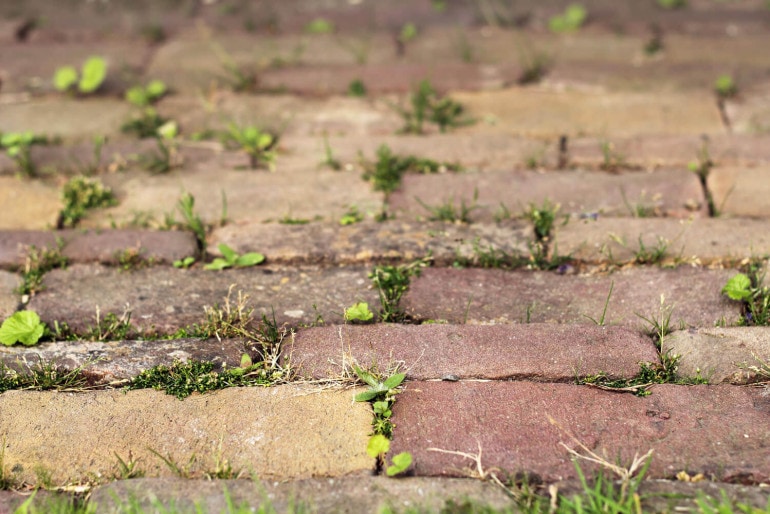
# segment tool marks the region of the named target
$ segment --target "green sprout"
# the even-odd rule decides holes
[[[587,19],[588,13],[584,6],[580,4],[570,4],[562,14],[551,17],[548,24],[551,31],[555,33],[563,33],[574,32],[581,28]]]
[[[252,126],[246,127],[240,127],[232,122],[228,128],[226,136],[227,140],[234,142],[249,156],[251,169],[257,169],[260,164],[266,164],[270,171],[274,171],[275,167],[276,153],[275,147],[278,139],[270,133],[262,131],[257,128]]]
[[[61,92],[66,92],[72,90],[77,84],[77,92],[84,94],[90,94],[96,92],[102,85],[106,77],[107,71],[107,65],[104,58],[97,56],[91,56],[84,62],[80,75],[73,66],[64,66],[57,69],[54,75],[54,87]]]

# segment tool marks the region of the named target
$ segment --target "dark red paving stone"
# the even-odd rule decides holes
[[[31,348],[16,345],[11,347],[0,346],[0,362],[9,367],[21,372],[27,372],[30,368],[34,369],[39,362],[54,363],[64,369],[82,368],[91,383],[102,384],[134,377],[143,371],[159,365],[169,366],[177,360],[187,361],[192,360],[211,362],[220,370],[223,366],[238,368],[242,354],[249,352],[254,358],[257,354],[248,347],[245,341],[226,339],[179,339],[171,340],[91,342],[69,341],[43,343]]]
[[[170,264],[177,260],[190,256],[198,258],[198,250],[196,238],[191,232],[173,231],[107,230],[102,232],[96,231],[79,232],[75,233],[65,246],[62,253],[73,263],[97,262],[107,264],[119,264],[120,259],[127,251],[129,255],[134,251],[140,258],[151,263],[159,263]]]
[[[674,331],[662,340],[662,351],[681,356],[678,372],[684,376],[694,376],[698,373],[709,380],[710,384],[721,383],[742,384],[767,381],[769,377],[756,371],[770,364],[770,327],[761,326],[721,328],[717,327]]]
[[[272,263],[291,264],[314,263],[328,265],[393,261],[410,261],[430,255],[436,264],[449,265],[457,259],[474,257],[473,244],[485,250],[491,247],[509,254],[518,254],[527,252],[527,242],[531,237],[531,228],[521,223],[510,223],[506,226],[476,224],[472,225],[459,225],[438,222],[422,223],[395,221],[388,221],[381,223],[367,222],[344,226],[338,224],[314,223],[299,225],[253,223],[229,224],[214,231],[209,238],[209,250],[216,255],[218,244],[226,244],[239,253],[252,252],[262,252]]]
[[[416,320],[446,320],[451,323],[523,323],[528,319],[532,322],[593,324],[588,315],[598,321],[601,317],[610,288],[614,284],[604,322],[609,325],[617,324],[633,329],[649,328],[638,315],[659,317],[662,294],[666,305],[674,306],[670,322],[676,327],[680,322],[697,327],[709,327],[723,319],[728,325],[738,320],[741,311],[739,303],[728,300],[720,292],[725,283],[735,272],[731,270],[714,270],[690,267],[663,269],[652,267],[635,267],[604,275],[560,275],[554,272],[437,268],[424,269],[420,277],[412,279],[409,290],[402,299],[401,306]]]
[[[576,376],[594,375],[603,372],[616,377],[630,378],[638,374],[640,362],[658,362],[658,355],[651,340],[620,327],[609,327],[537,324],[484,326],[474,325],[411,325],[377,324],[368,326],[318,327],[298,331],[291,347],[286,347],[292,363],[302,375],[320,378],[339,375],[344,356],[365,367],[375,363],[381,366],[400,362],[409,379],[423,380],[450,377],[502,380],[507,379],[557,382],[574,381]]]
[[[96,262],[117,265],[123,252],[135,252],[144,260],[154,263],[164,263],[169,264],[176,260],[189,256],[197,257],[198,253],[197,243],[194,236],[189,232],[173,231],[127,230],[86,231],[74,230],[51,231],[8,230],[0,232],[0,268],[16,268],[24,266],[30,247],[52,250],[58,248],[58,241],[62,244],[61,253],[72,263],[83,263]]]
[[[691,220],[680,220],[668,218],[607,218],[601,217],[596,220],[572,220],[566,225],[558,226],[553,240],[560,253],[567,254],[580,261],[591,263],[627,263],[636,261],[642,243],[648,254],[659,247],[665,247],[664,263],[672,263],[679,261],[706,264],[717,261],[731,261],[736,263],[755,256],[770,254],[770,220],[717,218],[695,218]]]
[[[735,216],[766,218],[770,217],[770,204],[766,201],[770,193],[770,166],[765,165],[760,167],[746,168],[714,168],[708,176],[708,185],[713,195],[715,204],[723,214]]]
[[[605,391],[585,386],[523,382],[411,382],[395,403],[392,419],[395,427],[391,450],[393,454],[408,450],[412,455],[414,473],[419,476],[459,476],[476,467],[474,462],[462,457],[428,450],[432,448],[478,454],[481,447],[483,469],[499,468],[509,473],[526,473],[548,482],[577,477],[570,455],[559,443],[576,448],[569,436],[549,422],[549,416],[585,445],[611,462],[628,465],[636,452],[640,455],[653,448],[654,452],[647,478],[671,478],[683,470],[691,474],[700,473],[720,481],[744,483],[766,482],[770,477],[770,454],[766,450],[770,437],[766,428],[770,418],[770,402],[748,389],[731,386],[695,386],[655,385],[649,397],[637,397],[630,394]],[[581,460],[582,467],[588,476],[597,469],[593,465]]]
[[[81,333],[94,324],[97,306],[103,317],[110,312],[120,315],[128,305],[132,312],[131,325],[139,331],[167,334],[194,323],[205,321],[204,306],[223,306],[232,284],[232,304],[236,303],[238,290],[249,295],[249,305],[255,309],[254,316],[259,319],[264,312],[270,319],[273,307],[278,324],[285,322],[296,325],[313,323],[320,314],[326,323],[338,323],[342,321],[343,309],[362,300],[375,307],[378,303],[378,295],[370,286],[367,269],[361,267],[318,269],[256,267],[216,272],[199,269],[182,270],[168,267],[152,267],[129,272],[97,265],[73,265],[64,270],[53,270],[44,277],[45,290],[31,298],[28,308],[40,314],[42,320],[52,326],[54,320],[68,323],[73,330]]]
[[[434,207],[453,201],[457,211],[464,199],[466,205],[472,205],[474,193],[478,192],[477,208],[468,215],[474,221],[493,221],[503,204],[514,215],[518,215],[531,203],[540,205],[547,200],[561,205],[561,213],[599,213],[612,216],[631,216],[626,203],[635,204],[641,202],[654,206],[662,215],[685,217],[705,214],[701,188],[695,175],[686,170],[668,170],[651,173],[633,172],[619,174],[585,171],[570,171],[541,173],[524,171],[429,175],[406,175],[402,187],[389,198],[391,210],[408,218],[428,218],[432,215],[419,201]],[[699,208],[693,212],[688,206]]]

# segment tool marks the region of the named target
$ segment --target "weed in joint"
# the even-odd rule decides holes
[[[378,290],[381,306],[379,317],[382,322],[403,322],[407,317],[399,305],[403,295],[408,289],[411,277],[419,276],[421,269],[429,265],[432,260],[429,256],[406,265],[394,266],[379,266],[374,268],[369,277]]]
[[[59,215],[57,225],[59,229],[75,227],[86,214],[88,210],[112,206],[118,204],[111,189],[105,186],[97,179],[80,175],[72,178],[63,186],[62,195],[64,206]]]
[[[63,241],[58,238],[56,248],[49,249],[45,248],[39,249],[34,246],[30,246],[25,259],[25,263],[22,273],[23,282],[16,291],[16,293],[24,296],[31,296],[43,289],[42,279],[45,274],[55,268],[65,268],[68,263],[68,259],[62,255]]]
[[[740,273],[730,278],[722,290],[723,294],[727,295],[730,299],[743,302],[741,325],[770,326],[770,287],[764,285],[766,271],[761,260],[753,258],[746,267],[745,273]]]
[[[478,208],[477,202],[478,196],[478,190],[474,188],[474,193],[472,203],[468,205],[463,197],[459,206],[455,206],[454,199],[450,199],[437,206],[430,206],[426,204],[418,198],[415,198],[420,205],[430,213],[429,220],[434,221],[441,221],[453,223],[471,223],[470,213]]]

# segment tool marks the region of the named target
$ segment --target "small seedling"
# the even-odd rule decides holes
[[[413,92],[410,99],[411,109],[406,109],[399,106],[393,106],[403,119],[405,124],[399,132],[404,133],[424,134],[424,122],[432,122],[439,126],[440,132],[444,132],[449,128],[470,124],[474,121],[463,117],[464,109],[462,105],[447,97],[441,97],[436,91],[428,80],[423,80]]]
[[[610,288],[608,294],[606,298],[603,310],[601,315],[599,319],[597,320],[592,317],[585,315],[586,318],[592,321],[599,326],[605,326],[605,320],[608,307],[609,303],[614,287],[614,280],[612,280]]]
[[[369,278],[378,291],[381,305],[379,317],[382,322],[400,322],[406,317],[399,305],[401,297],[407,292],[412,276],[419,276],[421,269],[429,265],[431,261],[430,256],[405,265],[393,266],[386,265],[375,267],[369,274]]]
[[[638,317],[648,323],[649,327],[646,332],[654,341],[659,352],[660,352],[663,338],[671,332],[670,322],[673,311],[673,306],[665,304],[665,297],[661,293],[660,302],[660,306],[657,315],[653,314],[646,317],[636,313]]]
[[[140,85],[132,87],[126,91],[125,98],[127,101],[138,107],[146,107],[155,103],[163,97],[168,91],[166,84],[162,81],[158,80],[152,80],[145,86]]]
[[[709,216],[716,217],[720,214],[720,209],[717,208],[710,189],[708,186],[708,178],[715,163],[710,158],[707,141],[705,139],[701,148],[697,153],[697,161],[688,162],[688,169],[692,172],[696,174],[699,180],[706,200]]]
[[[355,79],[351,81],[348,87],[348,95],[355,97],[365,97],[367,94],[367,89],[364,83],[361,79]]]
[[[21,133],[3,133],[0,139],[0,147],[4,149],[8,157],[13,160],[20,175],[27,177],[34,177],[37,171],[30,154],[31,146],[37,144],[44,144],[48,142],[47,138],[39,136],[30,131]]]
[[[65,66],[57,69],[54,76],[54,85],[56,89],[62,92],[66,92],[72,90],[76,85],[78,93],[85,94],[90,94],[96,92],[101,86],[106,78],[107,70],[107,64],[103,57],[93,56],[87,59],[83,65],[80,76],[74,66]]]
[[[143,470],[139,469],[138,464],[139,464],[138,460],[133,458],[133,453],[129,449],[128,457],[126,460],[122,459],[117,452],[113,452],[117,460],[116,466],[117,468],[116,479],[125,480],[136,478],[141,478],[145,474]]]
[[[276,154],[275,147],[277,143],[277,138],[270,133],[264,132],[253,126],[245,127],[241,127],[233,123],[230,123],[226,136],[228,140],[235,143],[249,156],[251,169],[256,169],[261,165],[267,165],[270,171],[274,171],[275,167]]]
[[[613,144],[607,141],[602,141],[600,144],[601,151],[603,156],[603,161],[600,166],[603,171],[616,172],[627,164],[623,155],[615,150]]]
[[[205,253],[206,245],[206,227],[199,215],[194,212],[195,197],[192,194],[184,192],[177,203],[177,209],[182,215],[185,221],[181,224],[181,228],[189,230],[195,235],[200,250]],[[172,218],[169,225],[174,226],[177,225]]]
[[[173,267],[177,268],[186,269],[190,268],[195,262],[195,257],[189,256],[182,259],[177,260],[173,262]]]
[[[339,220],[339,224],[343,226],[351,225],[360,222],[364,220],[363,214],[359,212],[357,206],[351,206]]]
[[[664,9],[670,10],[682,8],[686,6],[686,0],[657,0],[657,5]]]
[[[334,157],[331,147],[328,140],[328,136],[324,133],[323,137],[325,156],[324,160],[321,162],[321,166],[327,167],[335,171],[338,171],[342,169],[342,164],[339,160]]]
[[[439,173],[449,171],[459,171],[463,168],[456,163],[439,162],[429,159],[412,156],[403,156],[395,155],[389,147],[383,144],[377,149],[377,161],[373,164],[364,164],[365,171],[362,176],[363,179],[372,182],[374,191],[383,191],[386,196],[398,189],[405,174],[409,172],[425,174]]]
[[[88,210],[112,206],[118,204],[111,189],[105,186],[97,179],[81,175],[71,178],[62,188],[62,198],[64,206],[59,215],[57,226],[61,228],[74,228],[86,214]]]
[[[133,271],[155,264],[155,260],[152,256],[148,259],[143,256],[141,246],[136,247],[130,248],[115,252],[115,258],[118,263],[119,269],[123,271]]]
[[[327,34],[331,33],[335,31],[335,27],[332,21],[322,18],[316,18],[306,25],[305,32],[312,34]]]
[[[140,138],[155,137],[159,128],[169,121],[169,120],[160,116],[154,107],[145,107],[138,114],[134,114],[130,120],[124,123],[121,127],[121,132],[129,134],[133,134]]]
[[[748,325],[766,326],[770,324],[770,287],[763,286],[765,273],[760,263],[755,261],[749,264],[748,273],[739,273],[730,278],[721,291],[730,298],[743,303],[743,324]]]
[[[370,437],[367,446],[367,454],[371,457],[376,459],[380,462],[384,463],[385,459],[385,455],[390,449],[390,440],[382,434],[375,434]],[[387,476],[392,477],[397,475],[406,471],[411,464],[413,459],[411,453],[407,452],[403,452],[396,455],[392,458],[392,464],[386,468],[386,472]]]
[[[731,75],[720,75],[716,80],[714,84],[714,89],[716,93],[720,99],[724,99],[734,97],[737,93],[737,87]]]
[[[358,302],[349,307],[345,309],[344,317],[346,321],[359,321],[366,322],[372,320],[373,314],[369,308],[368,303],[364,302]]]
[[[22,296],[30,296],[43,289],[42,281],[44,274],[55,268],[65,268],[68,262],[67,258],[63,256],[61,252],[63,245],[63,241],[58,238],[56,248],[49,249],[45,248],[39,249],[34,246],[30,246],[25,259],[25,264],[22,273],[23,284],[15,291]]]
[[[574,32],[580,29],[585,22],[588,16],[587,10],[581,4],[570,4],[562,14],[551,17],[548,24],[551,31],[555,33],[567,33]]]
[[[519,53],[520,54],[519,61],[522,71],[517,81],[521,85],[534,84],[540,82],[550,69],[553,63],[553,59],[548,53],[522,48]]]
[[[552,204],[547,198],[541,206],[530,204],[522,216],[532,223],[536,240],[540,241],[549,239],[552,233],[560,208],[560,204]]]
[[[182,164],[181,158],[178,152],[176,139],[178,134],[178,127],[175,121],[168,121],[157,129],[154,137],[156,141],[158,152],[153,154],[149,157],[145,157],[145,168],[153,174],[159,174],[166,173],[172,169],[178,167]]]
[[[474,188],[474,193],[472,203],[468,205],[463,197],[458,208],[455,205],[454,199],[447,199],[444,203],[437,206],[430,206],[426,204],[418,198],[414,199],[424,208],[430,212],[429,220],[434,221],[441,221],[455,223],[471,223],[470,213],[478,208],[477,202],[478,196],[478,190]]]
[[[91,341],[118,341],[126,339],[132,328],[130,321],[132,313],[128,306],[125,307],[123,313],[119,316],[111,312],[102,317],[99,306],[96,306],[95,324],[89,327],[82,336],[83,339]]]
[[[234,250],[222,242],[218,247],[224,258],[216,258],[210,263],[203,267],[207,270],[221,270],[233,267],[238,268],[249,267],[257,265],[265,261],[265,256],[259,253],[251,252],[242,255],[238,255]]]
[[[0,327],[0,343],[6,346],[11,346],[17,343],[20,343],[25,346],[31,346],[36,344],[44,334],[45,326],[41,321],[37,313],[33,311],[19,311],[5,319]]]

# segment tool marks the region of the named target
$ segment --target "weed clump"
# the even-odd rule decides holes
[[[419,276],[421,270],[430,264],[431,258],[427,257],[405,265],[396,266],[386,265],[375,267],[369,274],[370,279],[378,291],[381,304],[379,316],[382,322],[403,322],[407,317],[399,305],[401,298],[408,289],[410,281],[413,276]]]
[[[63,246],[63,241],[59,239],[55,248],[43,248],[39,249],[33,245],[29,249],[26,256],[24,266],[22,270],[22,276],[23,282],[16,291],[20,295],[32,295],[43,289],[42,282],[43,276],[48,272],[55,268],[62,268],[66,267],[68,263],[68,259],[62,255],[61,250]]]
[[[116,205],[117,201],[111,189],[105,186],[97,179],[79,175],[70,179],[64,186],[62,190],[62,198],[64,206],[59,215],[57,228],[74,228],[86,214],[88,210]]]
[[[424,124],[428,122],[436,124],[442,133],[452,128],[473,123],[473,120],[464,117],[464,107],[450,98],[439,95],[428,80],[422,80],[410,98],[411,109],[395,106],[394,107],[404,120],[404,126],[399,132],[403,133],[424,134]]]
[[[727,295],[730,299],[742,302],[742,308],[743,312],[740,324],[747,325],[766,326],[770,325],[770,287],[764,285],[766,272],[760,260],[752,259],[747,266],[746,273],[739,273],[730,278],[722,290],[723,294]]]
[[[461,171],[462,167],[456,163],[440,162],[411,155],[405,156],[400,156],[393,153],[389,146],[382,144],[377,151],[377,162],[365,166],[365,170],[362,178],[372,183],[375,191],[381,191],[388,195],[399,188],[404,175],[409,172],[424,174],[430,174],[451,171]]]

